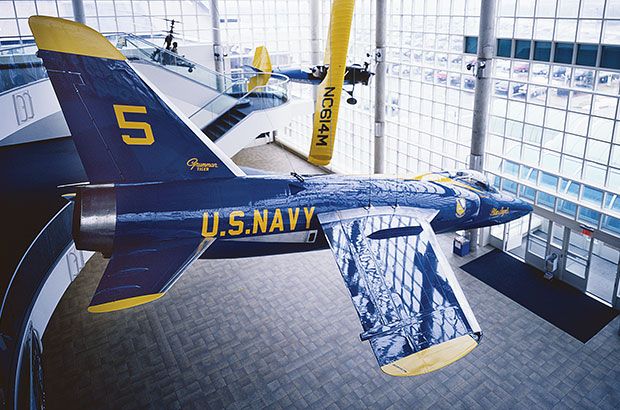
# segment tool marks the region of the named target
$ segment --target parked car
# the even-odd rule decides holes
[[[564,78],[567,76],[566,71],[566,67],[556,67],[553,72],[553,77],[556,78]]]
[[[472,77],[465,77],[463,81],[463,86],[466,90],[467,89],[473,90],[475,87],[475,79]]]
[[[528,73],[529,71],[529,65],[528,63],[524,63],[522,64],[515,64],[513,67],[513,72],[518,73]]]
[[[502,95],[507,96],[509,87],[508,86],[508,82],[504,81],[499,81],[495,83],[495,94],[498,95]]]

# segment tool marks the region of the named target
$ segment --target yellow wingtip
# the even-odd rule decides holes
[[[95,57],[119,60],[126,60],[125,56],[102,35],[95,30],[83,24],[61,18],[46,16],[31,16],[28,20],[29,24],[37,45],[40,50],[44,50]]]
[[[381,367],[381,370],[385,373],[392,376],[415,376],[431,372],[442,368],[462,358],[474,349],[478,344],[471,336],[465,335],[434,346],[430,347]]]
[[[331,160],[331,155],[311,155],[308,157],[308,161],[314,165],[321,166],[328,166]]]
[[[158,293],[152,294],[139,296],[115,301],[97,305],[90,306],[87,308],[88,312],[93,313],[105,313],[129,308],[144,304],[153,301],[162,297],[165,293]]]

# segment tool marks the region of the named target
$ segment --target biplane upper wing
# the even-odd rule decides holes
[[[310,150],[309,161],[316,165],[327,165],[331,161],[342,90],[346,68],[346,61],[355,0],[333,0],[325,54],[325,63],[329,68],[325,78],[318,87],[313,123],[313,133]]]
[[[411,376],[430,372],[446,366],[464,356],[476,347],[482,334],[480,328],[445,256],[441,251],[429,222],[436,215],[436,211],[406,208],[369,208],[319,214],[319,219],[360,319],[363,329],[360,338],[369,342],[383,372],[396,376]]]
[[[88,311],[94,313],[101,313],[124,309],[142,304],[158,299],[167,292],[190,264],[199,257],[215,241],[211,239],[198,238],[198,239],[159,241],[151,246],[147,243],[141,243],[139,247],[129,244],[125,245],[121,244],[116,247],[106,268],[91,301]]]

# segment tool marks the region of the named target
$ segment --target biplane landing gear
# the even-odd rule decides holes
[[[351,96],[347,99],[347,103],[351,105],[355,105],[357,103],[357,99],[353,96],[354,87],[354,85],[350,91],[349,91],[343,88],[344,91]]]

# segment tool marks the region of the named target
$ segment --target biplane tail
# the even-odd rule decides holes
[[[252,70],[258,73],[250,79],[248,86],[249,90],[253,90],[258,87],[266,85],[269,81],[272,71],[272,66],[270,57],[266,47],[264,46],[260,46],[256,48],[251,67]]]
[[[255,49],[255,51],[252,63],[252,68],[258,72],[265,73],[272,73],[272,66],[270,57],[266,47],[264,46],[260,46]]]

